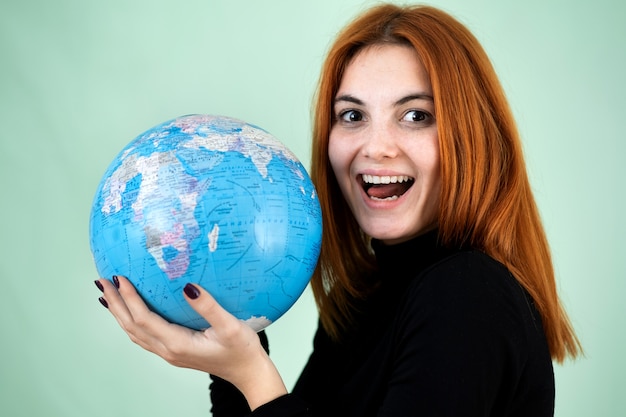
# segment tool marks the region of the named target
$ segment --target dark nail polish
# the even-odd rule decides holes
[[[113,282],[117,289],[118,288],[119,290],[120,285],[118,277],[115,274],[112,278]]]
[[[95,281],[94,282],[98,289],[102,292],[104,292],[104,289],[102,284],[97,280]]]
[[[108,303],[103,297],[101,297],[98,299],[101,304],[106,308],[108,309],[109,308]]]
[[[189,283],[185,285],[184,290],[185,294],[191,299],[195,300],[196,299],[200,296],[200,291],[193,285]]]

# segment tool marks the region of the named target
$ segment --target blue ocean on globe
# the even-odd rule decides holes
[[[306,287],[317,264],[321,245],[322,221],[317,193],[304,167],[287,147],[263,129],[234,118],[209,115],[187,115],[163,123],[148,130],[130,142],[110,164],[97,188],[93,202],[89,224],[90,246],[99,276],[110,279],[114,275],[123,275],[131,281],[150,309],[172,322],[197,330],[208,328],[209,324],[190,307],[183,297],[183,287],[188,283],[196,283],[208,290],[226,310],[258,331],[266,327],[283,315],[298,299]]]

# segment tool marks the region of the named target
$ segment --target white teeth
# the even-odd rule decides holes
[[[393,196],[384,198],[380,198],[372,196],[371,195],[370,199],[378,201],[390,201],[397,200],[399,197],[396,195]]]
[[[382,176],[368,175],[364,174],[362,177],[364,182],[370,184],[384,184],[397,183],[408,182],[411,178],[407,176]]]

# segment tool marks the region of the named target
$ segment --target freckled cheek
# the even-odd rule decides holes
[[[354,187],[355,183],[351,179],[351,174],[352,150],[346,145],[350,142],[344,138],[335,136],[331,133],[329,141],[328,154],[330,163],[337,182],[344,198],[349,205],[353,197],[355,191]]]
[[[348,151],[342,145],[346,141],[342,141],[331,133],[329,140],[328,153],[330,163],[334,173],[339,183],[341,184],[347,179],[344,177],[349,176],[349,164]]]

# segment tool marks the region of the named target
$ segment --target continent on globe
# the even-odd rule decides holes
[[[197,330],[206,329],[210,325],[190,307],[183,297],[182,290],[189,281],[207,289],[226,310],[258,331],[266,327],[283,315],[298,299],[306,287],[316,266],[321,245],[322,221],[317,193],[304,167],[289,149],[265,130],[243,121],[228,117],[208,115],[187,115],[157,125],[132,140],[109,165],[94,195],[89,224],[90,246],[99,275],[109,279],[114,275],[127,276],[149,307],[169,321]]]

